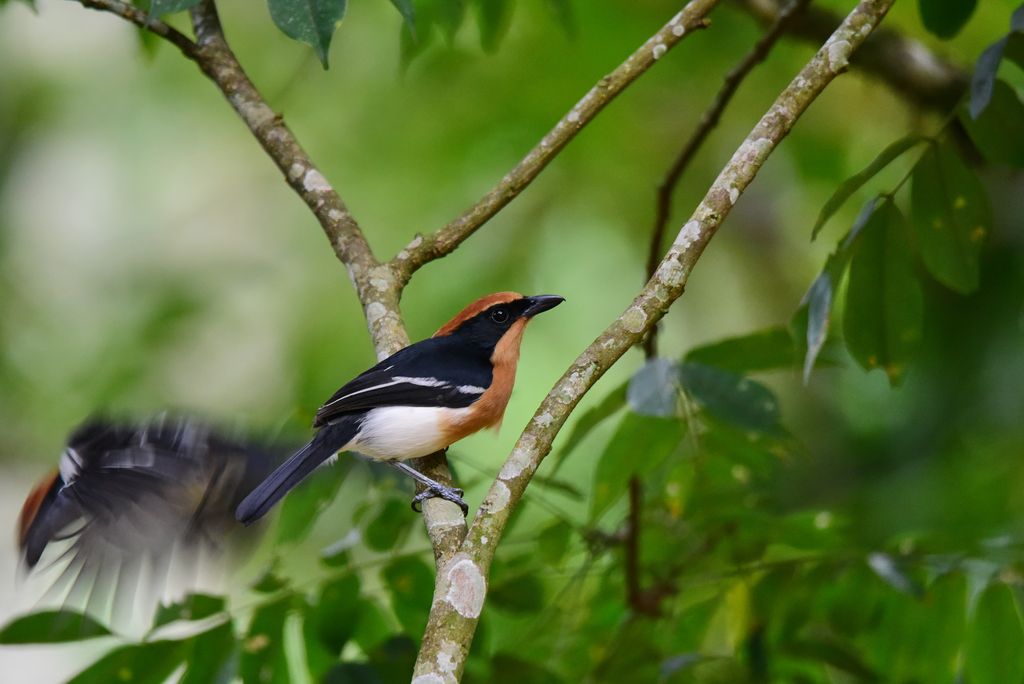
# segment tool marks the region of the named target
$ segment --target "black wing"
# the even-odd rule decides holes
[[[434,406],[454,408],[464,408],[477,401],[490,385],[492,376],[490,361],[486,359],[468,357],[445,336],[421,341],[394,354],[340,388],[317,412],[313,426],[319,427],[342,415],[384,406]]]

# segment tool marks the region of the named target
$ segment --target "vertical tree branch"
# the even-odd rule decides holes
[[[552,441],[585,392],[658,321],[682,293],[694,265],[740,195],[752,181],[768,157],[807,108],[839,73],[846,69],[850,57],[883,18],[894,0],[862,0],[762,117],[720,173],[664,257],[655,274],[630,305],[574,362],[545,398],[500,471],[477,514],[460,549],[438,573],[435,598],[414,673],[414,684],[439,684],[459,680],[486,596],[488,572],[505,526],[544,457],[549,453]]]
[[[757,65],[763,62],[783,33],[791,24],[794,17],[807,7],[809,0],[790,0],[789,4],[775,16],[770,28],[739,63],[725,76],[723,84],[709,108],[703,112],[697,126],[668,170],[656,193],[656,212],[649,248],[646,273],[648,279],[653,276],[661,258],[664,235],[671,217],[674,192],[683,174],[718,123],[722,114],[741,84]],[[646,357],[651,359],[657,355],[657,326],[655,326],[644,340],[643,345]]]

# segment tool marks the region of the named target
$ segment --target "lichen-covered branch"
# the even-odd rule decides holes
[[[921,42],[903,35],[894,29],[884,28],[872,35],[851,63],[889,85],[895,94],[921,107],[945,113],[952,109],[966,91],[970,78],[967,72],[933,52]],[[811,7],[790,24],[787,33],[811,43],[821,44],[842,18],[828,9]],[[783,0],[738,0],[743,7],[762,22],[771,23],[779,16]]]
[[[741,84],[757,65],[764,61],[775,44],[797,15],[806,8],[809,0],[790,0],[789,4],[777,15],[769,28],[744,57],[725,77],[722,85],[710,106],[701,115],[697,127],[692,133],[669,168],[657,190],[655,219],[649,246],[646,275],[648,279],[653,275],[662,255],[662,243],[671,217],[673,195],[683,174],[718,123],[722,114]],[[657,354],[657,328],[655,327],[645,339],[643,344],[646,357],[651,358]]]
[[[415,668],[414,684],[441,684],[459,680],[486,595],[487,576],[498,543],[511,514],[568,416],[591,386],[660,319],[683,291],[692,269],[736,201],[796,121],[825,88],[848,65],[850,57],[884,17],[894,0],[862,0],[782,93],[735,152],[683,227],[653,276],[629,307],[580,355],[546,396],[505,462],[472,523],[460,549],[439,571],[428,625]]]
[[[687,35],[708,25],[707,16],[719,0],[692,0],[667,23],[613,71],[602,78],[557,123],[524,158],[475,204],[441,229],[430,235],[416,237],[392,262],[404,284],[420,266],[450,253],[526,188],[575,136],[610,102]]]

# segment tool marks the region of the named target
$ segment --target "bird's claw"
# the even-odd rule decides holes
[[[462,497],[465,492],[461,489],[440,485],[435,486],[428,486],[422,491],[416,494],[411,503],[412,509],[418,513],[422,510],[422,502],[431,498],[440,498],[458,505],[462,511],[464,517],[468,515],[469,507]]]

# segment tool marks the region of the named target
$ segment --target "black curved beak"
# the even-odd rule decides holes
[[[523,314],[526,317],[531,317],[555,307],[565,301],[563,297],[555,295],[539,295],[535,296],[526,297],[527,307]]]

